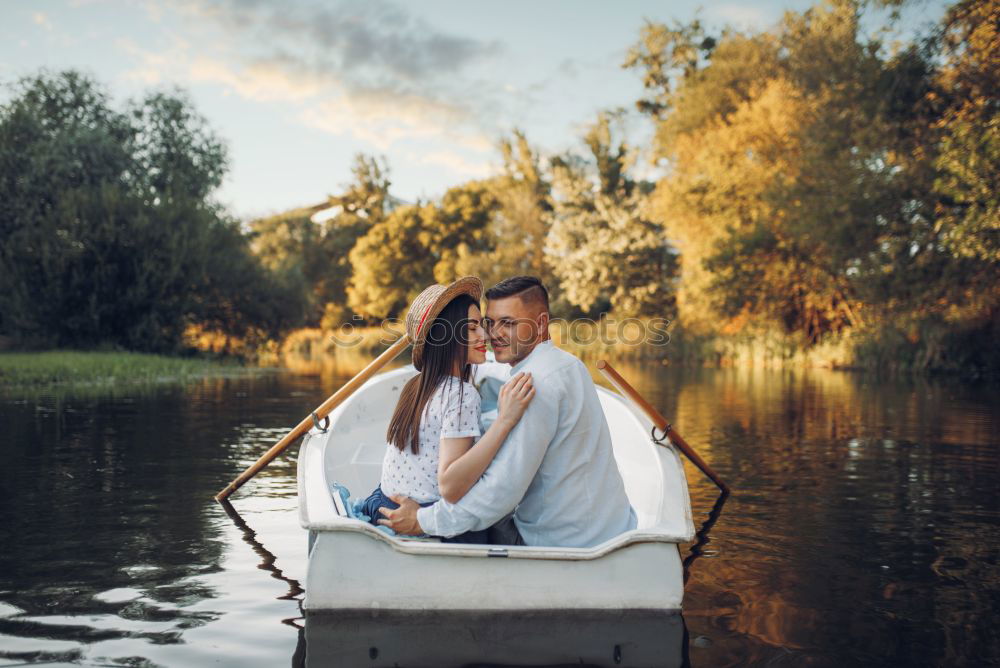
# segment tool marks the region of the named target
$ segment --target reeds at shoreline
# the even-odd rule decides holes
[[[197,358],[179,357],[135,352],[54,350],[37,352],[0,352],[0,388],[7,390],[26,390],[57,386],[107,385],[176,382],[216,375],[246,373],[246,369],[236,364]]]

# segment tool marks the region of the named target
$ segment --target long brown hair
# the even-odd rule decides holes
[[[428,401],[443,382],[457,380],[451,375],[456,358],[459,362],[461,381],[469,381],[471,366],[468,362],[468,314],[470,306],[478,306],[478,301],[465,293],[451,300],[430,325],[424,346],[422,371],[407,382],[401,393],[387,431],[387,441],[402,451],[409,446],[414,454],[419,453],[419,424]]]

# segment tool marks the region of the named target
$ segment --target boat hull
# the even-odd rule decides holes
[[[639,518],[639,528],[591,548],[507,547],[449,544],[386,535],[371,525],[346,516],[330,494],[331,483],[342,483],[360,497],[376,486],[385,445],[384,430],[403,384],[414,372],[412,367],[377,375],[332,414],[328,431],[315,429],[306,436],[299,452],[298,471],[300,524],[309,531],[309,559],[303,607],[310,614],[351,611],[385,612],[446,611],[529,612],[555,609],[577,611],[680,611],[683,595],[683,566],[677,545],[691,540],[694,532],[684,468],[674,447],[652,444],[649,436],[650,424],[619,396],[599,388],[600,400],[611,429],[614,452],[630,500]]]
[[[316,535],[308,568],[305,607],[308,611],[341,609],[364,610],[445,610],[520,611],[549,610],[555,607],[577,610],[680,610],[683,596],[682,564],[677,545],[669,542],[637,542],[600,556],[582,558],[588,551],[549,550],[542,559],[533,548],[454,548],[435,544],[436,549],[407,554],[396,549],[392,544],[361,532],[321,531]]]
[[[668,612],[615,612],[597,613],[553,610],[518,613],[505,613],[473,611],[415,613],[392,613],[365,611],[343,611],[337,614],[315,614],[307,616],[298,653],[306,666],[381,666],[404,665],[410,668],[443,668],[479,665],[539,666],[550,665],[621,666],[666,668],[685,665],[687,635],[682,615]]]

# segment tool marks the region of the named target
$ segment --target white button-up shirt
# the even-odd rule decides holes
[[[545,340],[511,370],[511,375],[530,370],[537,394],[481,478],[456,505],[442,500],[417,512],[417,519],[427,534],[450,537],[471,530],[486,529],[513,510],[515,523],[527,546],[592,547],[636,526],[636,515],[629,502],[613,454],[609,428],[593,382],[584,363]]]

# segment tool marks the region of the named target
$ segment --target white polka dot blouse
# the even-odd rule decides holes
[[[481,405],[479,392],[473,384],[453,377],[443,381],[428,401],[419,426],[419,452],[415,455],[409,447],[402,451],[391,444],[387,445],[383,461],[380,486],[385,495],[403,494],[420,503],[434,502],[441,498],[438,483],[439,444],[442,438],[479,437],[482,433],[480,426]]]

